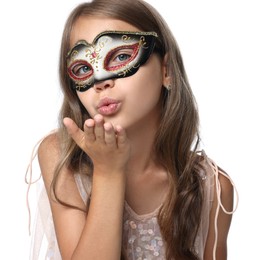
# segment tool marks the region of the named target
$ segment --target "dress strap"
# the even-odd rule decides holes
[[[219,168],[214,161],[206,156],[204,152],[203,153],[204,155],[208,164],[211,168],[213,172],[215,180],[215,185],[217,201],[217,206],[216,210],[214,227],[215,229],[215,240],[213,250],[213,260],[216,260],[216,250],[218,238],[218,217],[220,208],[222,209],[225,214],[232,215],[236,210],[238,206],[239,198],[238,192],[236,186],[231,178],[221,170]],[[221,185],[219,179],[219,174],[223,175],[225,177],[230,181],[232,186],[233,186],[236,196],[236,202],[235,206],[232,211],[227,211],[224,206],[221,200]]]

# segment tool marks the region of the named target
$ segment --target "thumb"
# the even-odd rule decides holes
[[[68,133],[76,143],[79,147],[83,149],[84,147],[84,133],[76,124],[71,118],[65,117],[63,120],[63,122],[66,128]]]

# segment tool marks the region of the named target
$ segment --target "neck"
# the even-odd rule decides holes
[[[139,125],[139,127],[133,127],[132,129],[128,129],[127,134],[130,140],[131,144],[131,154],[130,159],[128,165],[128,173],[135,174],[142,174],[152,170],[156,167],[156,155],[154,151],[154,143],[156,131],[157,127],[156,128],[156,123],[146,123],[148,124]]]
[[[162,204],[167,194],[169,184],[167,171],[163,166],[158,164],[156,152],[154,152],[155,136],[157,127],[157,124],[150,125],[147,120],[147,124],[142,127],[137,128],[132,131],[129,128],[127,132],[131,145],[131,157],[127,166],[125,198],[128,203],[137,214],[147,214],[152,212]]]

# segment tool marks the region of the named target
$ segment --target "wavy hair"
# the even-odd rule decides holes
[[[200,223],[203,200],[203,191],[202,182],[198,172],[200,164],[196,151],[199,143],[199,122],[197,106],[187,78],[179,48],[171,31],[159,13],[150,5],[142,0],[94,0],[94,1],[78,5],[71,13],[66,21],[61,44],[59,70],[61,86],[64,96],[59,118],[59,136],[62,143],[62,155],[54,176],[52,187],[55,198],[64,205],[71,206],[60,200],[55,192],[60,170],[66,165],[74,171],[86,174],[92,174],[92,162],[68,135],[62,121],[65,116],[73,119],[79,127],[83,126],[85,120],[90,116],[81,103],[72,87],[67,72],[66,56],[70,48],[70,35],[75,22],[81,16],[100,16],[118,19],[133,25],[143,31],[153,31],[158,34],[156,50],[163,59],[167,53],[167,63],[168,75],[171,79],[171,90],[169,91],[163,88],[161,97],[162,101],[161,122],[156,134],[155,149],[157,161],[167,169],[169,181],[169,190],[168,195],[160,210],[158,217],[159,226],[166,246],[166,259],[189,259],[198,259],[194,247],[195,241]]]

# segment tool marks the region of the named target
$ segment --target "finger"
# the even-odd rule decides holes
[[[116,126],[117,140],[117,146],[120,148],[124,147],[124,145],[125,145],[127,141],[127,137],[126,132],[121,126]]]
[[[102,116],[98,114],[99,115],[94,116],[95,125],[94,130],[95,137],[97,141],[102,142],[104,142],[104,121],[103,116]]]
[[[68,132],[68,133],[76,143],[79,147],[83,149],[84,145],[84,133],[76,124],[72,119],[66,117],[66,118],[63,119],[63,122]]]
[[[114,128],[112,124],[110,123],[106,123],[104,124],[105,136],[105,143],[110,146],[116,147],[116,136]]]
[[[84,124],[84,130],[86,138],[86,141],[89,142],[94,142],[96,139],[94,132],[94,129],[95,123],[93,119],[87,119]]]

